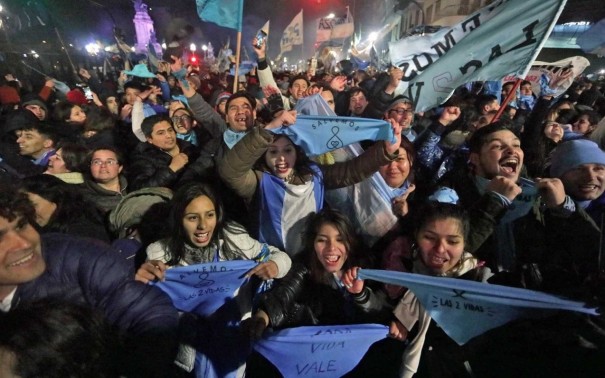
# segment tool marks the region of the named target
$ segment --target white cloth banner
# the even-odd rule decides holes
[[[524,77],[556,22],[567,0],[499,0],[473,13],[461,22],[449,28],[445,28],[429,35],[409,37],[389,44],[391,63],[403,70],[404,76],[395,94],[404,94],[413,99],[417,111],[423,111],[439,105],[449,98],[457,86],[473,81],[499,80],[508,75],[513,74],[519,77]]]
[[[343,18],[338,19],[338,21],[334,23],[332,28],[331,39],[342,39],[347,38],[353,35],[354,31],[354,27],[353,18],[349,11],[347,6],[347,16]]]
[[[547,75],[549,83],[553,76],[553,75],[566,68],[571,69],[573,75],[558,85],[553,96],[557,97],[563,94],[571,85],[576,77],[582,74],[587,67],[590,66],[590,62],[585,57],[579,56],[575,56],[554,62],[549,62],[535,61],[524,79],[532,83],[532,91],[537,95],[539,95],[541,90],[540,85],[542,75]],[[501,81],[504,83],[517,80],[515,76],[507,76]]]
[[[316,42],[322,42],[329,41],[331,36],[334,18],[320,18],[318,24],[316,36]]]
[[[561,310],[574,311],[598,316],[596,309],[587,307],[582,303],[560,298],[554,295],[523,289],[490,284],[460,279],[428,276],[416,274],[381,270],[359,269],[358,279],[371,279],[385,283],[407,287],[412,291],[435,322],[455,341],[461,345],[473,338],[487,331],[519,318],[536,316],[547,310]]]
[[[342,17],[335,17],[327,18],[329,17],[320,18],[318,24],[316,42],[323,42],[335,39],[342,39],[350,37],[354,32],[354,27],[353,18],[347,6],[347,15]]]
[[[286,28],[283,34],[282,38],[280,42],[280,46],[281,50],[280,55],[285,52],[290,51],[294,45],[303,45],[303,11],[301,10],[294,18],[291,22]]]

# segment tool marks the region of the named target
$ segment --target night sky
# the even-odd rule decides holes
[[[12,50],[18,52],[34,49],[57,49],[57,32],[53,33],[55,25],[66,44],[72,43],[76,49],[80,49],[88,43],[97,40],[105,44],[112,43],[112,29],[114,24],[123,30],[128,44],[134,45],[135,34],[132,20],[135,12],[132,0],[0,0],[5,9],[3,13],[4,38],[8,36],[10,44],[2,44],[2,51]],[[242,42],[247,46],[256,32],[267,20],[271,19],[271,30],[269,42],[269,56],[276,56],[279,52],[279,43],[283,30],[297,13],[303,8],[305,24],[305,47],[302,56],[309,57],[313,53],[314,29],[316,20],[332,12],[338,15],[344,15],[348,5],[355,18],[357,32],[361,31],[365,34],[380,27],[388,4],[394,0],[245,0],[243,37]],[[185,25],[191,25],[196,30],[191,40],[199,46],[203,43],[212,42],[217,53],[221,44],[231,35],[232,50],[235,46],[235,31],[202,22],[197,16],[195,0],[146,0],[159,42],[170,41],[177,30]],[[587,19],[594,22],[605,16],[604,0],[569,0],[561,19],[565,21],[581,21]],[[24,5],[40,10],[47,27],[35,26],[35,18],[32,23],[35,27],[23,28],[27,23],[22,13],[20,31],[14,19],[6,19],[12,10],[23,9]],[[42,40],[49,40],[45,45],[41,45]],[[248,47],[248,52],[252,55],[252,50]],[[36,4],[43,5],[36,8]]]

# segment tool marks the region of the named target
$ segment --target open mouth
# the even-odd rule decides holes
[[[341,257],[340,255],[325,255],[324,257],[324,261],[329,265],[334,265],[338,263],[340,261]]]
[[[514,174],[518,171],[519,161],[518,159],[514,158],[505,158],[507,159],[500,160],[499,164],[501,172],[506,175],[510,175]]]
[[[208,232],[195,232],[194,235],[194,242],[199,244],[203,244],[208,242],[210,238],[210,233]]]
[[[430,264],[439,266],[443,265],[448,261],[450,261],[447,258],[443,257],[435,256],[431,256],[430,260]]]
[[[275,172],[278,174],[285,174],[288,172],[289,168],[289,167],[287,163],[281,163],[275,165]]]
[[[16,267],[27,263],[33,259],[35,253],[31,252],[30,253],[18,260],[10,264],[9,263],[9,267]]]

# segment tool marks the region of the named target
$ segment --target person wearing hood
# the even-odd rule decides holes
[[[38,95],[34,94],[29,94],[22,97],[21,107],[30,111],[41,121],[47,120],[48,116],[48,108],[46,104]]]

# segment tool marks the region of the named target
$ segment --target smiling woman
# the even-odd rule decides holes
[[[251,260],[262,261],[246,274],[265,280],[283,277],[290,268],[291,262],[287,254],[274,247],[265,245],[250,237],[241,225],[224,219],[223,205],[209,185],[193,183],[182,187],[176,192],[170,205],[170,237],[151,244],[147,249],[147,260],[137,271],[135,279],[145,283],[155,280],[163,280],[167,268],[230,260]],[[239,334],[235,336],[225,328],[224,324],[218,321],[224,314],[207,319],[191,314],[196,320],[196,325],[190,330],[192,334],[204,328],[211,328],[220,339],[238,347],[230,347],[232,354],[211,362],[215,365],[210,369],[237,370],[244,370],[240,362],[246,359],[240,355],[240,349],[246,349],[246,344]],[[232,315],[237,321],[251,311],[251,286],[247,285],[239,290],[236,299],[238,307]],[[199,353],[198,358],[204,360],[208,355]],[[184,352],[192,348],[183,347]],[[229,374],[221,376],[233,376]]]
[[[383,259],[388,269],[442,277],[457,277],[464,276],[471,280],[485,281],[492,275],[490,270],[482,265],[469,253],[464,250],[470,227],[467,212],[459,206],[445,203],[429,203],[418,214],[414,243],[403,237],[393,242],[386,250]],[[392,299],[401,298],[394,312],[396,320],[392,321],[390,328],[390,336],[399,340],[406,340],[413,328],[418,330],[404,351],[401,372],[403,377],[410,377],[418,371],[418,376],[441,376],[445,371],[455,372],[455,376],[465,372],[464,360],[457,344],[450,340],[439,327],[435,327],[430,317],[411,291],[399,286],[385,285],[386,290]]]
[[[356,288],[341,281],[345,271],[356,266],[367,266],[368,262],[364,256],[361,241],[348,220],[342,213],[334,210],[323,209],[309,219],[303,239],[304,249],[296,258],[292,270],[274,288],[262,294],[258,302],[259,309],[254,317],[254,325],[251,329],[251,336],[259,337],[266,327],[282,328],[307,325],[350,324],[369,322],[381,322],[388,313],[382,296],[363,284]]]

